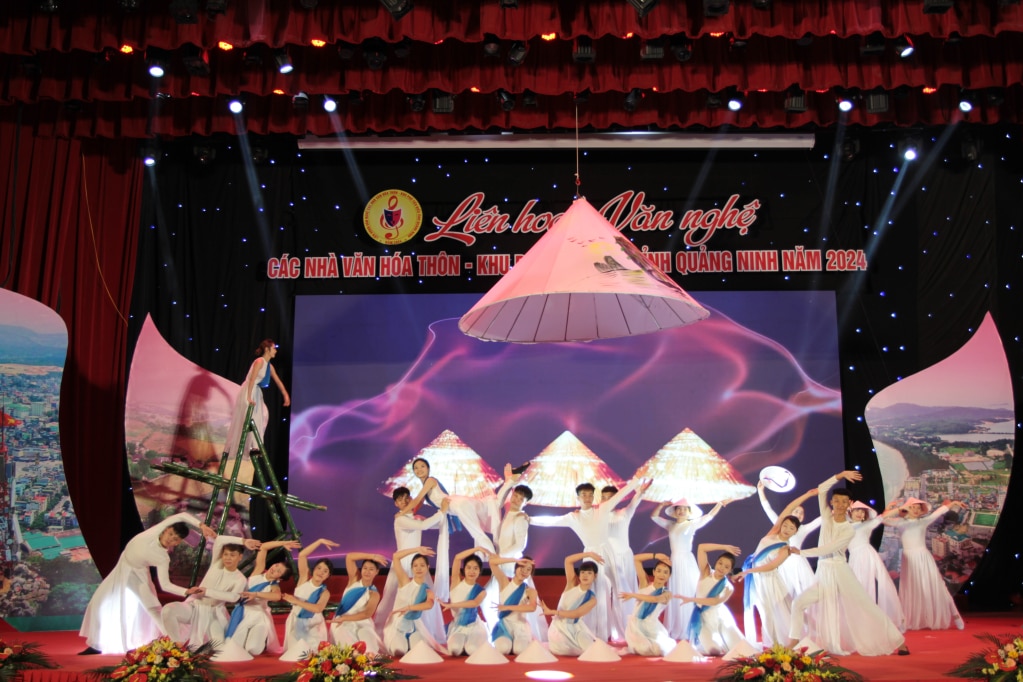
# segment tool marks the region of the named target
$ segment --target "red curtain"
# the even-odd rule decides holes
[[[60,398],[61,447],[68,486],[83,533],[101,572],[111,569],[120,552],[124,456],[124,415],[129,307],[136,254],[143,172],[130,143],[37,137],[12,122],[0,122],[0,203],[3,224],[0,233],[0,283],[8,289],[40,301],[60,314],[68,328],[68,352]]]

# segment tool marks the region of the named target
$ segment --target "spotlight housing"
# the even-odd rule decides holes
[[[388,56],[386,44],[380,38],[370,38],[365,41],[362,46],[362,54],[367,66],[370,70],[377,71],[382,69],[386,63]]]
[[[863,38],[859,49],[861,56],[874,56],[883,54],[885,50],[885,39],[883,34],[879,31],[875,31]]]
[[[973,164],[978,161],[982,150],[982,144],[980,139],[973,136],[971,133],[968,132],[963,135],[960,146],[960,149],[963,160]]]
[[[518,4],[518,0],[499,0],[501,8],[506,9],[518,9],[519,5]]]
[[[906,161],[912,161],[918,158],[921,148],[920,138],[915,135],[910,135],[899,141],[898,148],[899,155]]]
[[[745,99],[743,94],[738,92],[732,92],[727,101],[727,108],[733,112],[738,112],[743,108]]]
[[[227,8],[227,0],[206,0],[206,13],[210,18],[214,18],[225,13]]]
[[[944,14],[954,7],[954,0],[923,0],[922,12],[926,14]]]
[[[172,0],[169,7],[172,16],[176,23],[181,24],[194,24],[198,23],[198,0]]]
[[[380,0],[381,4],[385,7],[395,20],[399,20],[410,12],[413,8],[413,0]]]
[[[724,103],[721,94],[712,92],[708,92],[706,100],[706,109],[720,109]]]
[[[59,0],[38,0],[36,7],[39,12],[52,14],[58,12],[60,8]]]
[[[573,94],[573,104],[578,105],[587,103],[591,93],[588,88],[581,91],[577,92]]]
[[[140,151],[143,163],[147,167],[153,167],[157,164],[159,156],[158,150],[155,142],[146,142],[141,146]]]
[[[280,74],[285,75],[292,73],[295,68],[286,48],[280,48],[275,51],[274,59],[277,69]]]
[[[973,94],[965,90],[961,90],[959,98],[958,105],[959,110],[964,113],[970,113],[974,108],[974,104],[975,98]]]
[[[303,91],[299,91],[292,97],[293,105],[296,110],[303,111],[308,108],[309,101],[309,97],[307,93]]]
[[[509,62],[517,66],[522,64],[527,56],[529,49],[528,43],[521,41],[515,41],[511,43],[508,51],[507,58]]]
[[[628,0],[629,4],[636,10],[639,18],[643,18],[651,10],[657,5],[658,0]]]
[[[537,95],[529,89],[527,89],[522,92],[521,99],[521,105],[525,108],[534,108],[538,106]]]
[[[495,34],[487,33],[484,37],[482,48],[484,56],[493,58],[500,56],[500,51],[501,45],[500,40]]]
[[[158,79],[164,77],[168,69],[169,62],[167,53],[157,48],[149,47],[146,51],[146,56],[147,70],[151,77]]]
[[[228,102],[228,108],[231,113],[235,114],[239,114],[243,112],[244,108],[244,103],[241,97],[232,97]]]
[[[859,138],[847,138],[842,142],[840,154],[842,161],[848,162],[853,160],[860,154],[861,148],[861,144]]]
[[[209,56],[207,51],[194,44],[186,43],[181,48],[181,58],[186,70],[190,75],[200,77],[208,77],[210,73]]]
[[[118,5],[120,9],[126,12],[130,12],[137,11],[141,4],[141,0],[118,0]]]
[[[643,40],[641,45],[640,54],[641,60],[659,60],[664,58],[665,54],[665,41],[661,38]]]
[[[392,48],[392,54],[397,59],[405,59],[410,56],[412,47],[412,41],[408,37],[404,37],[399,42],[394,44]]]
[[[412,112],[421,112],[425,110],[426,102],[426,97],[422,94],[414,94],[408,96],[407,99],[409,107]]]
[[[573,45],[572,59],[577,63],[591,63],[595,61],[595,53],[592,40],[589,36],[585,36],[581,35],[576,38]]]
[[[625,97],[623,101],[622,106],[625,111],[630,113],[635,111],[645,95],[640,88],[633,88]]]
[[[897,55],[902,59],[906,59],[913,55],[915,48],[910,36],[904,34],[895,41],[895,50]]]
[[[503,89],[498,89],[496,92],[496,97],[498,100],[503,111],[508,112],[512,111],[515,107],[516,103],[514,95]]]
[[[791,86],[787,92],[784,101],[784,110],[791,113],[802,113],[808,110],[806,93],[800,88],[796,86]]]
[[[338,107],[337,102],[334,98],[328,95],[323,95],[322,105],[323,109],[328,113],[332,113],[336,112]]]
[[[672,37],[670,41],[670,49],[673,55],[678,62],[683,63],[689,61],[692,57],[692,41],[683,34],[679,34]]]
[[[709,17],[718,17],[726,15],[729,12],[730,4],[729,0],[703,0],[704,16]]]
[[[440,114],[452,113],[454,109],[454,99],[451,94],[441,91],[435,91],[433,94],[431,106],[433,113]]]
[[[882,88],[876,88],[865,95],[865,109],[868,114],[878,114],[888,112],[890,107],[890,99],[888,93]]]

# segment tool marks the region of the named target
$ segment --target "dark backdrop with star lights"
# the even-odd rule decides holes
[[[748,236],[722,230],[707,243],[709,250],[818,248],[865,250],[870,267],[864,272],[670,273],[687,291],[768,290],[833,290],[836,295],[846,464],[861,468],[866,478],[856,494],[880,498],[880,479],[863,413],[867,401],[879,390],[948,356],[964,343],[989,309],[1000,331],[1012,375],[1019,435],[1023,358],[1020,340],[1023,279],[1023,175],[1017,130],[992,128],[978,136],[983,146],[978,163],[963,161],[958,137],[917,131],[928,149],[919,160],[906,165],[897,154],[901,132],[862,132],[849,159],[840,159],[843,140],[822,136],[813,150],[598,150],[581,156],[581,191],[597,208],[626,189],[646,192],[646,202],[680,214],[689,208],[710,208],[735,193],[763,204]],[[471,249],[449,240],[425,243],[432,215],[446,216],[464,196],[477,190],[514,217],[528,199],[538,199],[538,210],[564,211],[576,192],[572,151],[300,152],[293,141],[225,140],[181,140],[170,145],[146,184],[131,322],[137,330],[148,311],[167,340],[189,360],[240,382],[258,340],[268,336],[281,342],[277,370],[290,387],[294,296],[310,294],[483,293],[498,278],[477,276],[284,280],[267,278],[267,260],[279,256],[372,255],[458,253],[466,260],[475,252],[524,253],[537,237],[517,234],[483,235]],[[1006,609],[1020,596],[1023,573],[1021,534],[1002,522],[963,596],[977,609]],[[415,239],[392,248],[370,240],[361,224],[366,199],[384,189],[403,189],[421,201],[426,221]],[[280,475],[287,476],[288,412],[272,399],[267,441]],[[652,251],[685,251],[679,230],[627,234],[633,242]],[[1011,520],[1023,513],[1023,473],[1014,468],[1002,519]],[[198,144],[217,146],[215,162],[200,165],[192,148]],[[241,160],[256,144],[268,151],[267,160],[248,168]]]

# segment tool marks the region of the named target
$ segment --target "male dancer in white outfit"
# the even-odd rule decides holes
[[[263,542],[260,547],[246,588],[231,614],[231,618],[225,634],[252,656],[257,656],[265,652],[278,656],[283,652],[269,604],[282,599],[279,583],[290,575],[291,568],[282,560],[267,566],[267,558],[271,550],[282,548],[289,551],[301,548],[301,543],[293,540]]]
[[[608,544],[611,562],[603,568],[609,575],[613,590],[612,601],[619,604],[623,620],[627,623],[634,609],[634,600],[621,600],[621,595],[636,591],[638,583],[634,558],[629,536],[629,527],[644,493],[653,482],[648,481],[635,491],[633,498],[626,507],[612,510],[609,521]],[[617,487],[609,485],[601,489],[601,505],[607,504],[618,491]]]
[[[533,526],[554,527],[569,527],[576,533],[583,545],[583,551],[599,553],[604,559],[604,566],[610,565],[613,559],[608,539],[611,512],[626,496],[635,490],[638,481],[633,480],[598,508],[593,505],[595,489],[592,484],[584,483],[577,486],[576,493],[580,503],[580,509],[561,516],[551,517],[532,517],[531,522]],[[625,625],[620,604],[611,602],[611,582],[604,571],[597,573],[595,584],[596,605],[586,616],[584,621],[597,638],[603,641],[624,639]]]
[[[529,517],[523,510],[533,495],[532,491],[527,485],[512,485],[520,477],[513,470],[510,464],[504,466],[504,483],[490,502],[491,508],[489,515],[495,524],[493,538],[498,556],[516,560],[522,557],[528,540]],[[499,586],[497,580],[490,580],[485,588],[487,593],[482,609],[484,618],[491,630],[497,622],[499,594]],[[542,641],[546,641],[546,621],[537,614],[527,616],[533,631],[534,637]],[[515,563],[498,564],[507,577],[511,578],[514,574]],[[508,510],[502,513],[502,508],[507,498]],[[531,577],[529,581],[531,587],[534,587]]]
[[[897,650],[900,655],[909,653],[904,637],[897,627],[869,597],[846,562],[845,552],[855,533],[855,528],[848,518],[847,511],[852,501],[847,490],[835,490],[829,505],[828,493],[840,479],[854,482],[862,480],[862,475],[855,471],[844,471],[818,485],[818,498],[822,522],[818,547],[801,553],[819,558],[814,583],[793,602],[788,645],[795,646],[804,635],[805,610],[814,603],[818,605],[815,629],[809,636],[815,644],[836,655],[855,653],[867,656],[891,654]]]

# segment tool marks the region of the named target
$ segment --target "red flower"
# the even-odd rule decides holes
[[[111,679],[118,679],[126,676],[130,669],[128,666],[120,666],[111,672]]]
[[[297,676],[296,682],[308,682],[313,679],[314,675],[312,671],[306,670]]]
[[[330,643],[327,641],[321,641],[318,646],[317,652],[327,648],[330,647]]]
[[[366,643],[363,641],[356,641],[351,647],[360,654],[364,654],[366,651]]]
[[[332,662],[328,660],[326,660],[321,663],[321,669],[324,673],[328,673],[332,670],[334,666]]]
[[[1001,662],[1001,658],[997,652],[994,651],[987,654],[984,658],[986,662],[992,664],[996,664]]]
[[[1009,658],[999,664],[1000,669],[1003,671],[1011,671],[1016,669],[1017,665],[1015,659]]]
[[[757,667],[751,669],[744,674],[743,677],[744,680],[749,680],[757,678],[765,675],[766,671],[763,667]]]
[[[144,682],[148,679],[147,675],[139,672],[136,672],[129,677],[127,682]]]

